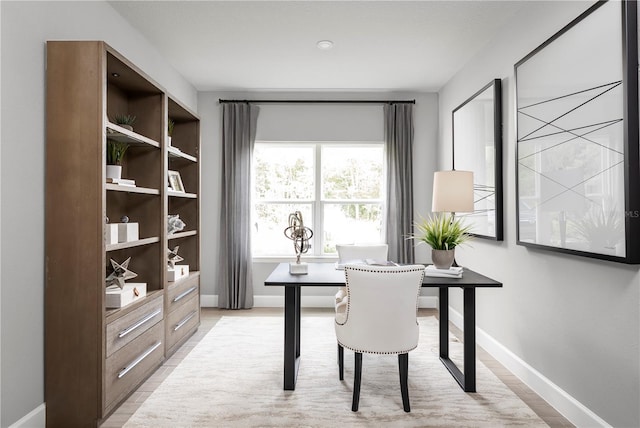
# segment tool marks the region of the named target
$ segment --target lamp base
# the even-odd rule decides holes
[[[293,275],[297,275],[308,274],[308,264],[304,262],[300,262],[302,263],[290,263],[289,266],[289,273]]]

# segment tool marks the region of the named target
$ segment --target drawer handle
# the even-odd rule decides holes
[[[180,300],[189,294],[197,289],[197,286],[194,286],[180,294],[173,299],[173,303],[174,303]]]
[[[149,355],[160,346],[162,342],[159,341],[149,348],[142,354],[139,356],[132,362],[118,373],[117,378],[119,379],[123,377],[131,370],[141,362]]]
[[[183,320],[176,324],[173,330],[174,332],[178,330],[179,329],[197,314],[197,311],[193,311],[186,317]]]
[[[134,324],[125,329],[121,331],[118,335],[119,338],[122,338],[133,331],[141,326],[151,319],[160,314],[161,314],[162,310],[161,309],[157,309],[157,310],[141,319]]]

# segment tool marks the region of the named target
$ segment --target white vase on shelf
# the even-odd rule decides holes
[[[107,165],[106,168],[106,178],[114,179],[118,180],[121,179],[122,171],[122,166],[120,165]]]

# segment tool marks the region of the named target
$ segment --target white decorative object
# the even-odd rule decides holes
[[[288,220],[289,226],[284,230],[284,234],[286,237],[294,242],[294,248],[296,252],[296,263],[290,263],[289,274],[308,274],[308,268],[307,264],[301,262],[301,254],[306,253],[310,247],[310,243],[309,242],[313,235],[313,231],[309,228],[304,226],[302,215],[300,211],[296,211],[290,214]]]
[[[184,258],[179,255],[178,256],[179,246],[176,246],[172,249],[168,249],[168,253],[167,257],[168,267],[169,269],[173,269],[175,266],[175,264],[179,262],[184,260]]]
[[[168,234],[172,234],[176,232],[182,231],[186,225],[179,217],[179,215],[168,215]]]
[[[137,241],[139,238],[139,223],[118,223],[118,242],[126,242]]]
[[[131,257],[129,257],[122,263],[118,263],[112,259],[110,260],[112,267],[112,272],[107,276],[106,281],[106,286],[108,287],[114,285],[118,286],[122,290],[124,287],[126,279],[131,279],[137,277],[136,273],[128,269],[128,267]]]
[[[174,265],[174,268],[168,268],[167,273],[167,281],[174,282],[188,276],[189,274],[189,265]]]
[[[116,223],[109,223],[105,225],[105,235],[106,245],[118,244],[118,224]]]
[[[147,287],[147,283],[126,283],[122,289],[115,285],[106,288],[106,295],[105,304],[107,308],[120,308],[142,298],[146,295]]]
[[[122,166],[120,165],[106,165],[106,177],[107,179],[111,179],[120,180],[121,178],[122,170]]]

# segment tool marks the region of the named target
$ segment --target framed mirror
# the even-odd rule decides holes
[[[453,144],[453,169],[470,171],[474,172],[474,212],[455,214],[464,216],[467,224],[472,225],[471,233],[477,237],[495,240],[503,240],[503,201],[502,178],[502,119],[501,80],[494,79],[455,109],[452,114]]]

